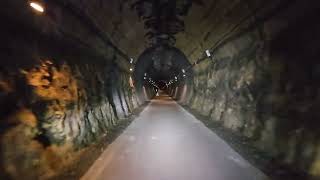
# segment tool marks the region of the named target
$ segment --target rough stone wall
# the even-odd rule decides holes
[[[87,31],[85,27],[80,26],[74,17],[72,21],[64,22],[63,26],[46,15],[32,17],[32,12],[27,12],[21,17],[22,10],[15,16],[10,15],[15,11],[9,12],[4,11],[0,12],[0,18],[9,24],[0,30],[1,43],[0,48],[0,132],[0,179],[47,179],[57,175],[80,157],[84,148],[96,142],[101,138],[109,135],[109,129],[117,127],[120,120],[125,120],[140,104],[137,100],[134,89],[130,86],[129,79],[131,75],[126,67],[129,63],[125,61],[110,47],[102,43],[102,49],[97,45],[89,46],[94,43],[101,44],[101,39],[97,38],[93,32]],[[68,28],[73,24],[79,29]],[[72,17],[68,15],[65,20]]]
[[[252,139],[256,147],[274,157],[283,163],[286,163],[298,169],[319,177],[320,167],[319,119],[320,114],[317,108],[320,102],[319,95],[319,86],[320,76],[319,65],[320,50],[318,44],[320,37],[320,27],[316,20],[320,17],[318,3],[314,1],[306,3],[302,2],[292,4],[280,11],[275,11],[273,15],[252,23],[246,23],[239,28],[236,33],[230,36],[214,51],[214,60],[207,60],[194,67],[195,74],[192,89],[187,98],[180,100],[200,113],[230,129]],[[206,49],[199,47],[198,55]]]
[[[116,126],[119,119],[127,117],[138,105],[135,99],[135,95],[132,88],[128,86],[129,76],[121,72],[113,73],[108,69],[108,65],[103,66],[100,64],[89,63],[85,64],[72,64],[66,61],[58,63],[53,60],[41,60],[29,68],[10,69],[12,68],[2,68],[1,73],[0,87],[1,91],[1,124],[0,145],[1,149],[0,153],[2,170],[13,178],[18,179],[22,177],[46,178],[54,175],[65,167],[77,157],[76,152],[83,147],[91,144],[95,142],[103,135],[108,135],[108,128]],[[115,104],[115,98],[120,99],[120,104]],[[112,80],[120,82],[119,84],[111,84]],[[120,78],[117,74],[121,74]]]

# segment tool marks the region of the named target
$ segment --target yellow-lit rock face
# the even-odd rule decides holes
[[[41,63],[41,64],[34,68],[29,71],[24,71],[26,75],[26,78],[28,82],[34,89],[35,94],[39,96],[39,98],[46,100],[52,100],[56,99],[68,101],[76,101],[78,97],[77,96],[77,83],[75,79],[72,75],[71,69],[68,65],[64,64],[60,66],[56,67],[51,61],[46,61]]]
[[[38,141],[34,139],[36,133],[30,133],[30,128],[23,125],[19,125],[7,132],[3,135],[1,143],[5,144],[7,145],[1,149],[3,150],[2,155],[4,158],[3,162],[5,166],[3,171],[10,175],[11,178],[17,179],[21,179],[23,177],[30,179],[46,179],[50,178],[67,166],[74,162],[75,159],[79,158],[79,156],[82,152],[81,151],[77,152],[72,151],[73,148],[71,144],[67,144],[60,146],[54,145],[45,147]]]
[[[16,1],[8,1],[6,8],[0,9],[13,27],[26,27],[21,29],[17,28],[12,32],[7,25],[0,30],[0,35],[6,50],[0,52],[1,59],[0,64],[0,158],[0,179],[47,179],[58,174],[72,163],[77,163],[84,148],[91,145],[109,134],[109,128],[116,128],[120,118],[125,119],[130,112],[139,105],[132,89],[129,84],[129,76],[123,68],[129,67],[129,63],[125,60],[110,46],[77,17],[69,11],[65,11],[55,3],[50,3],[50,15],[40,16],[34,16],[33,12]],[[111,39],[127,47],[119,49],[130,49],[133,55],[137,55],[144,49],[144,44],[139,44],[140,48],[136,48],[138,43],[130,40],[139,34],[139,39],[143,39],[143,26],[134,20],[134,24],[126,23],[121,25],[121,31],[111,27],[117,35]],[[103,21],[108,24],[103,24],[97,23],[104,29],[115,21]],[[118,12],[117,8],[110,6],[108,1],[108,8],[114,12]],[[101,19],[110,18],[109,15],[101,14]],[[95,16],[97,11],[93,9],[89,14]],[[133,27],[139,26],[141,31],[135,31]],[[127,6],[125,14],[136,14],[128,11]],[[117,5],[121,1],[114,1]],[[126,34],[125,38],[119,34]],[[137,18],[132,15],[132,19]]]
[[[37,124],[37,119],[33,112],[31,111],[29,110],[31,109],[24,109],[26,108],[23,109],[18,112],[17,112],[16,116],[19,121],[24,124],[30,127],[35,128],[36,128]]]
[[[26,78],[27,82],[31,87],[34,95],[34,101],[39,102],[45,104],[41,109],[37,109],[37,113],[41,121],[40,127],[48,130],[47,135],[50,141],[57,141],[62,142],[67,138],[67,134],[65,124],[66,114],[70,111],[72,111],[75,104],[78,104],[78,95],[80,90],[78,86],[78,80],[73,75],[70,66],[65,63],[61,65],[54,64],[51,60],[42,61],[33,68],[29,70],[24,70],[22,71]],[[72,118],[72,120],[77,122],[69,122],[78,124],[80,119]]]
[[[70,156],[70,153],[73,153],[74,145],[71,143],[64,143],[66,136],[66,128],[63,123],[66,118],[66,113],[74,109],[69,105],[77,103],[78,99],[78,90],[77,79],[73,77],[71,69],[67,64],[57,65],[50,61],[42,61],[27,70],[20,70],[20,74],[25,77],[25,83],[31,90],[31,97],[24,97],[32,99],[27,103],[41,103],[41,107],[29,107],[20,100],[11,103],[15,104],[17,109],[13,109],[11,114],[4,119],[1,119],[1,122],[6,123],[14,127],[3,132],[0,141],[0,145],[3,147],[1,156],[6,160],[3,161],[5,172],[15,179],[22,177],[35,178],[48,178],[54,175],[69,164],[79,156]],[[5,93],[9,98],[4,100],[11,101],[18,97],[21,90],[14,87],[17,81],[15,76],[5,76],[0,73],[0,84],[1,92]],[[80,123],[82,117],[78,116],[80,118],[72,118],[74,124]],[[54,144],[54,139],[58,139],[61,143],[59,146]],[[37,140],[40,137],[49,139],[47,140]],[[21,164],[28,164],[27,168]],[[30,174],[31,169],[35,170]],[[84,94],[83,88],[81,93]]]
[[[5,92],[6,93],[12,92],[13,90],[12,86],[11,86],[10,82],[4,79],[1,78],[4,78],[0,76],[0,87],[1,91]]]
[[[58,63],[54,61],[44,60],[32,65],[31,68],[20,68],[13,71],[14,76],[7,76],[0,74],[1,100],[6,101],[11,110],[7,116],[2,116],[1,123],[8,124],[10,128],[5,129],[0,136],[0,147],[2,147],[0,154],[5,160],[2,164],[7,175],[16,179],[20,177],[27,177],[30,179],[45,179],[50,178],[58,174],[71,164],[76,163],[87,146],[98,140],[104,135],[108,134],[108,128],[116,126],[119,116],[124,117],[135,108],[139,105],[134,100],[135,93],[131,91],[128,74],[121,74],[116,67],[108,68],[107,65],[85,64],[80,64],[74,65],[66,61]],[[116,80],[117,84],[112,84]],[[122,107],[126,107],[125,111]]]

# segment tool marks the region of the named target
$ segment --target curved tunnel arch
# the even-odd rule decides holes
[[[146,49],[139,57],[135,65],[134,72],[134,79],[137,93],[139,97],[140,101],[150,100],[155,94],[155,89],[160,89],[171,95],[174,95],[176,91],[180,89],[180,87],[185,87],[193,81],[193,70],[190,68],[191,64],[183,52],[177,48],[171,46],[165,45],[158,45]]]
[[[86,172],[84,166],[91,164],[102,150],[100,145],[110,142],[136,118],[137,112],[150,105],[165,102],[168,97],[160,97],[148,105],[144,103],[155,96],[155,86],[159,87],[202,120],[211,129],[229,135],[225,139],[227,143],[239,142],[240,151],[246,147],[253,148],[271,158],[270,163],[264,160],[260,167],[285,176],[278,179],[304,179],[305,174],[320,177],[320,142],[316,138],[320,137],[319,124],[320,114],[317,110],[320,104],[319,86],[320,76],[319,52],[320,30],[319,17],[320,1],[248,1],[228,0],[224,1],[158,0],[139,0],[141,7],[133,9],[131,5],[137,1],[65,0],[34,0],[45,6],[45,13],[39,13],[29,7],[28,1],[14,0],[3,2],[0,12],[1,19],[5,25],[0,31],[0,35],[3,42],[0,48],[0,103],[2,107],[0,114],[0,170],[0,179],[34,179],[65,175],[64,172],[78,176],[84,173],[70,167],[70,162]],[[140,145],[139,154],[145,155],[145,146],[135,142],[158,142],[153,131],[140,128],[151,134],[128,136],[128,146],[118,146],[117,152],[109,154],[115,159],[121,158],[133,144]],[[181,136],[168,133],[168,126],[157,126],[160,132],[173,139]],[[124,160],[117,172],[124,174],[129,171],[138,173],[127,168],[129,163]],[[205,161],[219,154],[213,154],[204,146],[192,146],[210,153]],[[166,111],[158,111],[160,121],[166,120]],[[137,57],[143,51],[135,65],[129,57]],[[190,152],[188,148],[182,145],[181,152]],[[161,2],[161,7],[157,4],[153,7],[149,2]],[[196,159],[203,159],[198,157],[200,151],[194,151]],[[151,25],[147,22],[155,19],[159,20]],[[170,109],[167,103],[163,103],[164,109]],[[163,147],[156,146],[157,150],[163,151]],[[145,163],[137,159],[141,167]],[[221,168],[230,174],[229,168]],[[208,59],[207,49],[212,55]],[[195,138],[183,142],[191,143]],[[180,106],[171,100],[175,107]],[[147,45],[156,45],[146,49]],[[208,142],[195,136],[202,142]],[[64,170],[71,169],[72,173]],[[236,174],[235,179],[241,178]],[[171,79],[171,86],[167,86]],[[156,117],[152,111],[151,116]],[[303,177],[299,176],[301,170]],[[297,178],[287,177],[293,175]]]

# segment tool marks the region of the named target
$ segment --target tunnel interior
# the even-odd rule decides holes
[[[160,91],[197,118],[208,128],[217,134],[233,148],[272,179],[320,179],[320,133],[319,129],[320,81],[320,23],[320,4],[318,0],[268,0],[107,0],[11,0],[2,2],[0,9],[1,28],[0,37],[0,179],[79,179],[109,145],[138,117],[140,112],[157,99]]]
[[[161,90],[168,93],[172,89],[176,87],[183,86],[188,83],[192,82],[193,74],[191,67],[190,61],[186,57],[180,50],[174,47],[166,45],[158,45],[147,49],[140,55],[135,65],[134,72],[135,86],[138,93],[142,98],[147,96],[143,92],[143,88],[153,89],[153,95],[155,95],[156,91]]]

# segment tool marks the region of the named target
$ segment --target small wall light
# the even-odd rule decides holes
[[[28,4],[32,7],[32,8],[39,12],[43,13],[44,11],[44,7],[39,3],[32,1]]]
[[[133,68],[128,69],[132,72],[133,70]]]
[[[207,57],[211,57],[211,55],[210,50],[206,50],[205,52],[206,52]]]

